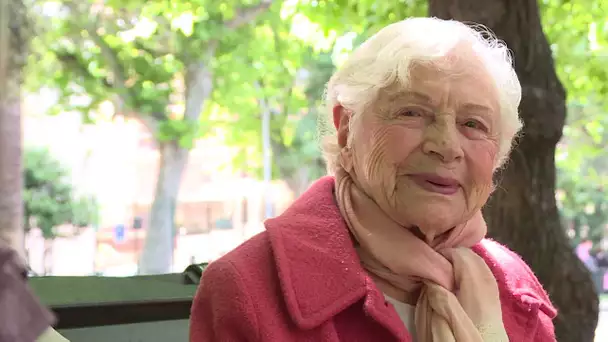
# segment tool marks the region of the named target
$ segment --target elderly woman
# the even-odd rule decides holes
[[[486,227],[481,211],[493,189],[493,173],[504,164],[521,124],[517,116],[521,90],[507,47],[489,34],[457,22],[428,18],[413,18],[387,26],[354,51],[347,62],[333,75],[327,86],[328,114],[336,130],[323,144],[330,175],[319,180],[281,215],[265,222],[266,230],[208,266],[192,307],[190,341],[343,341],[496,342],[555,341],[552,319],[557,315],[548,297],[529,267],[515,254],[499,244],[485,239]]]

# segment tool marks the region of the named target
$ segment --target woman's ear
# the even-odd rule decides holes
[[[338,104],[333,107],[333,121],[337,132],[338,142],[339,146],[342,148],[346,146],[349,132],[349,123],[351,115],[349,111],[347,111],[342,105]]]

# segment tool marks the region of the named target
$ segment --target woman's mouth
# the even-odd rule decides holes
[[[419,186],[427,191],[441,194],[446,195],[452,195],[459,191],[460,186],[460,182],[452,178],[437,176],[439,175],[422,173],[420,174],[413,174],[409,175],[415,182]]]

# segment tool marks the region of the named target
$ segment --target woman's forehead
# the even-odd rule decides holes
[[[432,105],[437,105],[448,98],[452,103],[467,104],[486,107],[494,111],[498,111],[498,92],[494,80],[481,64],[474,60],[467,61],[462,59],[458,62],[444,64],[441,60],[431,63],[412,63],[405,84],[401,82],[396,82],[381,91],[377,99],[385,104],[392,103],[399,103],[403,101],[414,101]]]

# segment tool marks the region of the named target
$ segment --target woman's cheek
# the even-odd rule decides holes
[[[390,164],[397,165],[403,165],[404,162],[421,143],[422,135],[418,129],[410,129],[400,126],[393,126],[386,129],[384,133],[386,137],[384,144],[385,153]]]
[[[493,187],[493,172],[497,151],[497,147],[493,142],[485,141],[477,141],[469,145],[466,158],[467,162],[467,168],[470,174],[471,180],[475,188],[473,192],[481,201],[485,201],[492,191]]]
[[[492,174],[498,150],[498,144],[491,140],[469,140],[463,144],[466,162],[473,165],[468,165],[482,173],[486,172]]]

